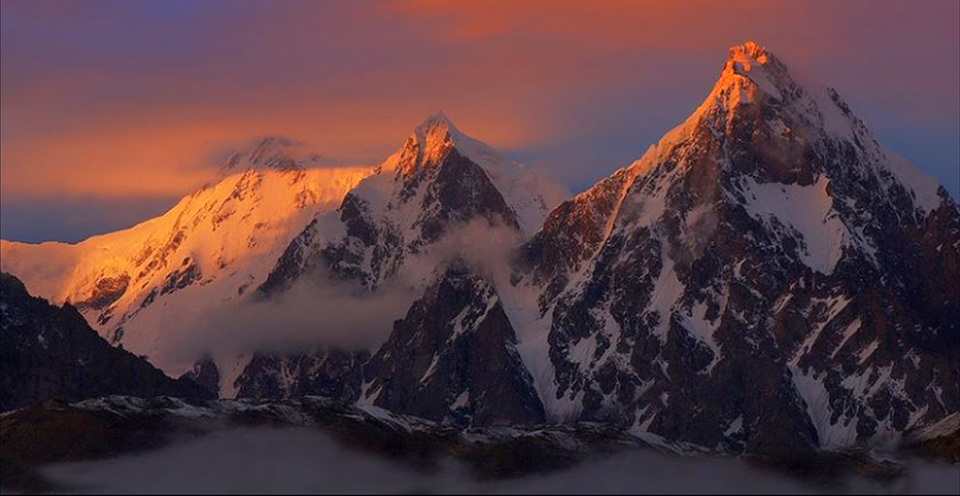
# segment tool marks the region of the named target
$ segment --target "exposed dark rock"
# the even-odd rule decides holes
[[[287,246],[277,263],[264,282],[257,289],[257,295],[259,299],[265,299],[279,294],[287,290],[302,276],[316,266],[315,259],[319,256],[312,251],[316,242],[318,225],[315,219]]]
[[[210,356],[206,355],[200,361],[196,363],[193,369],[184,374],[183,378],[192,381],[209,393],[218,398],[221,387],[221,375],[217,366]]]
[[[368,352],[354,352],[332,349],[316,349],[308,352],[290,353],[275,353],[259,352],[255,354],[235,383],[238,399],[252,399],[260,401],[282,400],[307,396],[321,396],[335,398],[347,402],[354,402],[359,399],[363,381],[363,366],[369,359]]]
[[[183,289],[193,284],[201,279],[202,275],[200,267],[196,264],[189,260],[185,260],[183,268],[175,270],[167,275],[160,292],[161,295],[167,295]]]
[[[524,425],[544,423],[545,415],[530,376],[516,350],[516,336],[493,286],[461,265],[453,265],[426,290],[424,297],[413,305],[405,318],[395,324],[393,334],[367,367],[374,376],[368,390],[368,400],[387,410],[455,424],[480,426],[503,425]]]
[[[126,292],[129,286],[130,278],[128,274],[123,274],[115,276],[101,276],[94,285],[92,292],[86,300],[75,303],[76,307],[81,310],[89,308],[97,311],[101,311],[106,309],[121,298]]]
[[[121,394],[146,397],[164,395],[195,399],[209,398],[208,394],[191,381],[171,379],[142,359],[123,350],[112,347],[92,330],[76,309],[68,305],[61,308],[52,306],[44,300],[31,297],[20,281],[6,274],[0,274],[2,293],[0,297],[0,327],[3,345],[0,349],[0,410],[4,411],[36,405],[48,399],[74,401],[111,394]]]

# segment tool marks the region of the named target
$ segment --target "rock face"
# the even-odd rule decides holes
[[[542,424],[545,419],[543,407],[532,384],[532,380],[516,349],[516,335],[493,285],[483,278],[473,275],[464,265],[452,265],[426,290],[424,297],[415,303],[405,318],[395,324],[393,333],[368,366],[373,376],[366,388],[365,401],[388,410],[463,425],[511,425]]]
[[[638,161],[554,210],[539,233],[523,248],[520,285],[539,289],[540,326],[549,327],[549,350],[546,357],[555,372],[552,381],[538,385],[549,412],[557,417],[621,422],[672,439],[738,451],[761,452],[837,447],[891,439],[911,427],[938,420],[960,409],[957,385],[960,338],[957,292],[960,237],[958,206],[942,189],[882,147],[832,89],[804,83],[763,47],[749,43],[734,48],[719,80],[704,104],[683,124],[668,134]]]
[[[517,351],[517,338],[494,286],[488,279],[474,274],[465,263],[457,262],[441,268],[420,299],[413,304],[405,318],[396,322],[392,334],[372,358],[366,353],[325,348],[299,353],[257,353],[235,382],[238,399],[280,400],[313,395],[372,405],[394,412],[461,427],[477,426],[534,425],[545,423],[545,414],[531,377]]]
[[[256,353],[235,382],[238,399],[267,400],[282,400],[310,395],[336,398],[342,401],[355,402],[359,400],[363,382],[363,367],[369,359],[369,353],[325,348],[299,353]]]
[[[193,369],[182,376],[184,378],[192,381],[209,393],[214,397],[218,397],[222,380],[218,367],[210,356],[206,356],[196,363]]]
[[[15,278],[4,273],[0,277],[0,330],[3,344],[0,348],[0,412],[36,405],[48,399],[74,401],[111,394],[119,394],[144,397],[171,396],[197,400],[213,397],[191,381],[171,379],[142,359],[126,351],[112,347],[92,330],[77,310],[69,306],[61,308],[52,306],[44,300],[30,296],[21,282]]]

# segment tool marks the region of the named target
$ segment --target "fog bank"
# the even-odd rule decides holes
[[[470,477],[468,469],[452,461],[431,472],[416,471],[393,462],[344,449],[322,434],[311,431],[258,429],[219,432],[198,440],[186,442],[152,453],[109,460],[49,467],[44,473],[55,482],[73,488],[75,493],[148,494],[173,493],[295,493],[347,494],[378,493],[399,494],[410,493],[555,494],[598,493],[629,494],[659,493],[764,494],[833,494],[837,492],[889,494],[957,494],[960,490],[957,468],[948,466],[915,466],[908,477],[889,486],[861,479],[850,480],[840,488],[810,487],[796,480],[753,469],[736,460],[708,460],[678,459],[647,452],[631,452],[585,463],[566,471],[508,481],[480,482]]]

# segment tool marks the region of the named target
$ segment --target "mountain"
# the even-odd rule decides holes
[[[957,204],[933,181],[881,145],[834,90],[801,76],[760,45],[748,43],[733,48],[716,84],[701,106],[637,160],[552,210],[538,231],[527,229],[514,205],[466,139],[442,115],[428,120],[389,161],[347,195],[339,210],[314,221],[290,246],[258,294],[269,300],[303,278],[351,280],[376,293],[398,279],[414,283],[420,295],[383,345],[368,355],[333,349],[266,357],[240,375],[251,397],[285,398],[318,392],[458,426],[582,422],[601,422],[639,433],[729,452],[774,455],[898,442],[905,435],[960,411],[958,264],[960,217]],[[497,267],[465,260],[438,249],[442,239],[470,219],[516,232],[522,244]]]
[[[318,156],[307,153],[297,143],[281,138],[265,138],[229,157],[220,167],[220,181],[188,196],[163,215],[124,231],[94,237],[77,244],[47,243],[32,245],[2,241],[0,267],[22,279],[30,290],[56,303],[70,302],[111,343],[151,359],[168,373],[179,375],[187,370],[195,358],[184,344],[205,314],[241,299],[262,283],[286,246],[317,214],[334,209],[345,193],[370,172],[362,168],[321,168]]]
[[[957,388],[960,341],[958,251],[960,247],[960,210],[941,187],[879,144],[836,91],[801,77],[761,46],[751,42],[733,48],[719,79],[703,105],[635,162],[553,210],[536,236],[522,247],[516,287],[536,293],[535,317],[518,332],[540,337],[519,346],[551,418],[618,422],[668,438],[726,450],[755,452],[792,451],[889,442],[911,428],[936,421],[960,410],[960,393]]]
[[[320,158],[304,152],[298,144],[282,138],[266,138],[225,160],[220,167],[221,181],[186,198],[165,215],[125,231],[92,238],[77,245],[2,243],[2,268],[22,278],[31,289],[54,301],[71,303],[112,343],[145,356],[170,374],[186,376],[226,397],[283,399],[313,393],[359,398],[360,369],[369,359],[368,352],[321,348],[302,354],[251,350],[232,341],[241,340],[240,331],[225,331],[206,339],[207,327],[232,327],[238,323],[213,322],[211,315],[251,310],[258,301],[281,301],[297,280],[332,287],[335,280],[346,280],[371,293],[389,282],[411,288],[410,302],[425,285],[436,264],[426,253],[478,220],[519,237],[537,230],[550,205],[560,201],[553,187],[531,171],[459,131],[444,114],[436,114],[417,126],[404,145],[375,170],[320,168]],[[278,303],[279,312],[297,312]],[[257,332],[270,337],[271,328]]]
[[[195,400],[209,399],[209,395],[191,381],[171,379],[142,359],[126,351],[112,347],[92,330],[76,309],[68,305],[61,308],[50,305],[47,301],[30,296],[20,281],[5,273],[0,273],[0,333],[3,345],[0,349],[0,412],[38,405],[47,400],[77,401],[105,395],[118,394],[143,397],[172,396]]]
[[[411,299],[381,342],[361,350],[329,343],[295,350],[267,349],[237,357],[226,338],[196,360],[189,377],[222,395],[263,401],[322,395],[459,428],[597,422],[634,435],[726,452],[783,457],[860,446],[889,446],[951,418],[960,410],[960,210],[945,190],[880,144],[836,91],[802,76],[760,45],[750,42],[733,48],[712,91],[691,116],[633,162],[550,211],[549,186],[529,171],[461,132],[441,113],[419,125],[398,152],[340,196],[339,208],[303,207],[271,242],[234,244],[237,270],[202,263],[221,253],[204,249],[177,251],[190,240],[234,239],[210,226],[220,203],[186,214],[183,226],[204,226],[198,238],[190,228],[164,229],[165,242],[127,263],[77,271],[74,254],[98,253],[94,260],[115,260],[94,250],[101,242],[76,247],[4,245],[3,264],[15,273],[36,274],[37,284],[80,306],[114,341],[168,360],[178,352],[157,346],[191,330],[180,320],[230,301],[280,305],[303,286],[346,291],[350,297],[375,298],[401,291]],[[278,222],[262,205],[275,202],[290,211],[290,187],[306,174],[278,155],[264,152],[239,158],[244,176],[280,178],[280,194],[238,195],[259,222]],[[374,306],[340,305],[339,294],[322,292],[301,309],[320,338],[348,314],[379,311]],[[67,291],[50,282],[58,272],[74,273]],[[241,234],[251,229],[238,212],[227,218]],[[22,255],[44,251],[53,265]],[[264,336],[278,336],[283,329],[264,328]]]
[[[555,187],[522,165],[504,158],[499,152],[459,131],[444,114],[435,114],[416,127],[403,146],[346,195],[337,212],[321,213],[288,247],[258,292],[262,300],[280,299],[293,285],[306,281],[327,285],[334,281],[354,283],[362,293],[408,292],[415,295],[431,292],[429,286],[441,283],[435,274],[445,275],[447,265],[461,258],[466,244],[475,244],[478,257],[490,257],[486,247],[508,250],[537,231],[552,204],[559,202]],[[327,346],[300,353],[256,353],[232,384],[221,384],[221,391],[235,391],[238,398],[285,399],[301,395],[338,393],[339,398],[360,399],[362,390],[368,390],[370,350],[352,351]],[[434,413],[439,421],[469,381],[482,380],[460,367],[458,383],[442,386],[462,389],[437,393]],[[481,357],[507,360],[502,354],[512,349],[513,329],[505,329],[496,344],[498,353]],[[485,307],[486,301],[470,302],[489,295],[482,292],[462,295],[458,303],[442,299],[445,304],[467,306],[475,304]],[[446,323],[434,320],[419,323],[421,334],[447,333]],[[394,357],[389,360],[381,354],[372,361],[387,367],[407,367]],[[524,382],[522,364],[510,358],[517,387]],[[541,407],[522,405],[534,415],[517,414],[526,420],[542,418]],[[378,404],[386,402],[390,385],[380,382],[376,385],[386,389]],[[489,238],[502,238],[501,246],[492,245]],[[429,305],[437,303],[436,296],[425,295]],[[468,351],[473,345],[462,341],[461,348]],[[384,346],[396,346],[396,335]],[[503,317],[494,327],[504,324],[510,325]],[[535,395],[525,395],[521,400],[535,399]],[[473,414],[457,417],[469,421]],[[417,414],[404,408],[399,412]],[[484,420],[497,417],[480,415]]]
[[[414,277],[403,273],[412,259],[428,257],[429,248],[454,230],[479,219],[492,226],[502,226],[523,235],[531,235],[539,228],[550,207],[558,200],[555,189],[536,174],[522,166],[503,157],[499,152],[459,131],[443,113],[429,117],[417,127],[404,145],[347,195],[335,214],[323,214],[308,226],[286,250],[268,279],[260,289],[266,296],[283,292],[305,275],[322,268],[336,277],[357,281],[369,289],[374,289],[399,276]]]

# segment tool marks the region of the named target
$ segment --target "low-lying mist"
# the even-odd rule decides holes
[[[858,478],[845,481],[840,486],[822,487],[808,485],[800,481],[751,468],[736,459],[680,459],[648,452],[628,452],[584,463],[568,470],[506,481],[479,481],[472,477],[467,467],[451,460],[433,471],[416,470],[395,462],[343,448],[325,436],[314,431],[257,429],[222,431],[197,440],[188,441],[151,453],[109,460],[48,467],[44,473],[53,482],[73,493],[240,493],[347,493],[428,494],[432,493],[543,494],[609,493],[618,494],[683,494],[702,493],[725,494],[832,494],[837,492],[891,494],[957,494],[960,489],[957,467],[925,465],[912,466],[908,476],[889,485]]]

